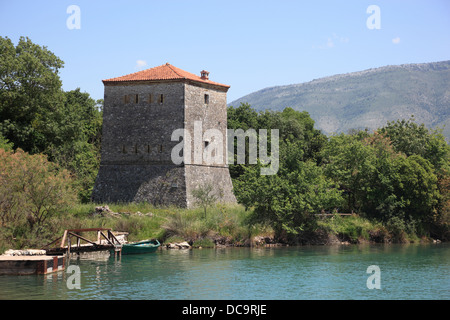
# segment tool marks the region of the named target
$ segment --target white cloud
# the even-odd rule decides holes
[[[397,38],[393,38],[392,41],[393,44],[399,44],[400,42],[400,37],[395,37]]]
[[[136,68],[142,68],[146,66],[147,66],[147,62],[144,60],[137,60],[136,63]]]
[[[330,38],[328,38],[327,42],[326,47],[330,48],[334,47],[334,43],[332,39]]]
[[[315,49],[329,49],[333,48],[338,44],[344,44],[349,43],[349,38],[345,37],[338,36],[336,33],[333,33],[331,37],[328,37],[326,43],[319,45],[313,45],[312,47]]]

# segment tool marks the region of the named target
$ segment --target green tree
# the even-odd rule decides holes
[[[48,147],[54,144],[58,127],[53,118],[55,112],[63,105],[64,95],[61,89],[61,81],[58,74],[63,65],[62,61],[45,47],[32,43],[30,39],[21,37],[16,47],[9,38],[0,37],[0,132],[17,147],[21,148],[28,152],[39,153],[48,151]]]
[[[278,111],[269,111],[257,112],[247,104],[241,104],[238,108],[228,107],[228,129],[241,129],[245,131],[249,129],[254,129],[258,135],[260,129],[267,129],[268,133],[273,129],[279,130],[280,148],[280,153],[290,153],[295,152],[297,157],[302,157],[298,160],[312,160],[320,163],[321,150],[327,141],[326,136],[322,134],[319,130],[314,129],[314,122],[306,111],[300,112],[290,108],[285,108],[282,112]],[[243,165],[230,165],[230,173],[233,179],[239,179],[239,177],[244,171],[244,167],[249,166],[248,161]],[[272,150],[271,147],[270,135],[269,133],[268,150]],[[246,150],[248,150],[248,140],[247,145]],[[248,153],[246,159],[248,160]]]
[[[323,150],[324,164],[324,171],[327,177],[331,178],[343,192],[346,201],[346,205],[343,209],[350,212],[355,211],[359,213],[366,200],[366,194],[369,188],[371,188],[370,183],[376,170],[375,163],[376,158],[371,148],[363,143],[357,136],[353,136],[342,134],[331,137],[327,145]]]
[[[311,161],[305,162],[299,160],[296,170],[281,169],[277,175],[260,176],[258,167],[247,167],[243,179],[236,181],[235,188],[238,200],[248,208],[254,208],[253,222],[267,223],[274,227],[277,235],[287,234],[291,236],[297,236],[312,226],[315,220],[315,214],[324,210],[332,210],[341,204],[342,200],[340,191],[335,188],[332,182],[323,175],[321,168]]]
[[[50,160],[73,172],[79,193],[79,198],[84,202],[89,201],[99,164],[102,120],[102,101],[96,101],[91,98],[88,93],[83,93],[78,89],[66,92],[61,89],[62,84],[59,75],[59,69],[63,67],[63,62],[45,47],[34,44],[27,38],[21,37],[16,47],[8,38],[0,38],[0,134],[13,143],[15,148],[20,148],[33,154],[42,153],[46,154]]]
[[[13,143],[9,142],[8,139],[4,138],[0,133],[0,148],[5,150],[8,151],[12,149],[13,147]]]
[[[337,183],[344,192],[347,202],[348,209],[357,211],[392,226],[404,228],[408,227],[408,233],[416,232],[418,228],[422,228],[422,233],[435,214],[438,207],[439,199],[438,180],[431,162],[416,154],[408,156],[401,152],[397,152],[389,137],[376,132],[370,135],[341,135],[332,137],[324,151],[324,172]]]
[[[102,112],[99,106],[99,102],[91,98],[88,93],[82,93],[78,87],[76,90],[65,92],[65,101],[64,105],[61,109],[60,116],[57,122],[62,124],[58,133],[58,141],[49,152],[52,160],[60,164],[73,173],[75,178],[75,182],[79,191],[79,198],[84,202],[88,202],[90,198],[95,180],[98,171],[100,160],[101,135],[102,121]]]
[[[204,209],[204,219],[208,218],[207,217],[207,208],[211,206],[216,203],[217,200],[222,199],[223,195],[221,191],[219,191],[219,194],[214,193],[214,189],[213,185],[209,183],[205,183],[204,185],[200,186],[199,185],[196,189],[192,190],[192,194],[197,204]]]
[[[48,161],[45,155],[31,155],[19,149],[7,151],[0,148],[0,236],[11,245],[20,241],[19,246],[43,245],[51,234],[51,226],[48,222],[51,217],[62,213],[65,208],[75,201],[76,197],[72,188],[71,177],[68,171],[61,168],[56,164]]]
[[[407,156],[418,155],[429,161],[437,169],[449,169],[450,161],[450,148],[440,130],[430,130],[423,124],[418,125],[412,116],[412,118],[408,120],[399,120],[390,122],[385,126],[379,129],[378,132],[383,135],[389,137],[395,150],[403,153]]]
[[[250,105],[243,102],[239,107],[235,108],[236,107],[231,106],[227,108],[227,116],[228,128],[233,129],[239,129],[247,130],[251,128],[255,129],[258,128],[258,113],[256,110],[252,109]]]

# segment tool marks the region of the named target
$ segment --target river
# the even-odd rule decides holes
[[[248,300],[338,300],[342,299],[373,300],[395,299],[450,300],[450,243],[438,244],[310,246],[292,247],[198,249],[186,250],[161,250],[152,254],[92,259],[70,259],[70,269],[47,275],[21,276],[0,276],[0,299],[25,300],[113,300],[117,299],[136,300],[141,299],[176,300]]]

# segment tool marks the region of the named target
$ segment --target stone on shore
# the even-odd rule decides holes
[[[175,243],[168,243],[166,246],[167,249],[189,249],[191,247],[188,242],[184,241],[185,242]]]

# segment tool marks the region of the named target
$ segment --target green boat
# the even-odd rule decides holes
[[[156,239],[152,240],[145,240],[137,242],[125,244],[123,244],[122,249],[122,254],[139,254],[150,253],[155,252],[160,246],[160,242]]]

